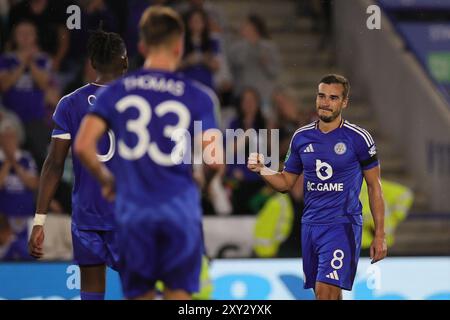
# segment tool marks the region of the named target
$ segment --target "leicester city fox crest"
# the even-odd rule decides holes
[[[340,142],[338,142],[334,147],[334,149],[335,153],[339,155],[343,155],[346,152],[347,148],[345,144],[346,143]]]

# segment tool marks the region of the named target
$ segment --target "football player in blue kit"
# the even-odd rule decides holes
[[[362,208],[359,198],[363,177],[367,183],[371,210],[375,225],[375,236],[370,249],[372,264],[382,259],[387,255],[384,227],[384,203],[380,179],[380,167],[373,138],[366,130],[343,119],[342,112],[347,106],[349,98],[349,82],[341,75],[327,75],[319,82],[316,105],[319,120],[298,129],[293,135],[283,171],[279,172],[273,171],[264,165],[264,158],[262,154],[252,153],[248,160],[248,169],[258,172],[271,187],[280,192],[287,192],[292,189],[298,178],[302,176],[303,180],[305,205],[302,218],[302,246],[303,268],[305,279],[305,288],[314,288],[316,299],[342,299],[342,289],[351,290],[356,273],[361,244],[362,222]]]
[[[53,197],[64,170],[64,165],[69,149],[73,145],[82,120],[96,99],[97,91],[108,83],[124,74],[128,67],[128,62],[125,44],[119,35],[98,30],[91,35],[88,41],[88,53],[92,67],[96,70],[97,78],[95,82],[86,85],[63,97],[57,105],[53,118],[55,125],[52,135],[50,149],[42,170],[37,202],[37,207],[33,229],[29,242],[29,251],[32,256],[39,258],[43,257],[44,223],[49,204]],[[72,193],[72,237],[74,260],[80,266],[81,284],[81,291],[80,295],[82,300],[103,300],[105,292],[106,265],[116,270],[118,257],[115,231],[114,210],[113,204],[102,197],[100,185],[81,164],[78,158],[72,154],[75,181]],[[115,139],[113,133],[109,132],[103,135],[99,143],[99,159],[109,167],[113,166],[115,159]]]
[[[211,90],[174,72],[182,58],[184,26],[180,17],[174,10],[164,7],[151,7],[143,13],[140,22],[140,50],[147,57],[143,68],[114,82],[100,93],[89,115],[84,119],[75,144],[75,151],[83,163],[100,182],[105,196],[115,199],[122,288],[126,299],[153,299],[155,295],[155,283],[159,280],[164,282],[164,299],[190,299],[192,293],[198,291],[203,249],[200,194],[193,178],[191,161],[185,161],[188,147],[194,139],[203,138],[200,147],[204,157],[206,150],[216,150],[203,159],[211,173],[222,168],[223,158],[222,141],[214,134],[219,134],[215,117],[217,98]],[[117,165],[119,169],[111,172],[96,158],[96,141],[110,128],[116,136],[118,149]],[[196,136],[194,121],[201,123],[202,128]],[[178,139],[177,132],[182,132],[192,139]]]

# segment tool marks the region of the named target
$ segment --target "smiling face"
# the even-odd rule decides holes
[[[327,84],[325,83],[320,83],[318,89],[316,101],[316,108],[319,118],[323,121],[328,123],[333,121],[341,115],[343,109],[347,107],[348,99],[344,93],[345,90],[343,85],[338,83]]]

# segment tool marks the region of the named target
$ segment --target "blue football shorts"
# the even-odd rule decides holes
[[[318,225],[302,224],[302,250],[303,268],[305,280],[304,289],[315,288],[316,282],[321,282],[333,285],[351,291],[355,277],[360,253],[362,232],[362,227],[351,223],[346,224]]]
[[[91,266],[104,264],[113,269],[118,271],[118,263],[119,259],[118,255],[117,236],[116,231],[84,230],[78,229],[76,225],[72,224],[71,228],[72,234],[72,239],[74,258],[75,263],[81,266]]]
[[[126,298],[135,298],[155,289],[155,284],[158,280],[162,281],[167,288],[173,290],[183,290],[189,293],[193,293],[199,291],[199,280],[201,268],[202,256],[204,249],[201,219],[192,217],[199,217],[200,205],[191,205],[187,202],[174,202],[157,208],[146,208],[133,213],[117,215],[119,252],[122,288]]]

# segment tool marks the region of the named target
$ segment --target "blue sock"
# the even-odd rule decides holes
[[[80,294],[81,300],[104,300],[105,295],[104,291],[103,293],[85,292],[82,292],[81,290]]]

